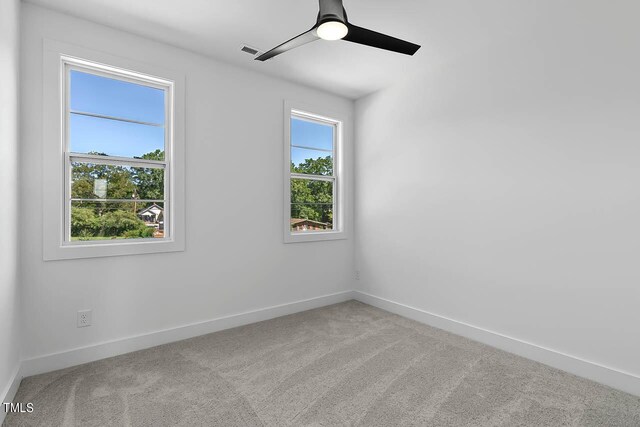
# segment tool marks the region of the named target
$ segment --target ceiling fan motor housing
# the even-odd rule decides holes
[[[342,3],[342,0],[319,0],[319,12],[317,20],[316,27],[323,23],[333,21],[338,21],[347,24],[347,15]]]

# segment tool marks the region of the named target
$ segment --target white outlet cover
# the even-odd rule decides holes
[[[91,326],[92,320],[92,311],[90,310],[81,310],[77,312],[77,327],[79,328],[84,327]]]

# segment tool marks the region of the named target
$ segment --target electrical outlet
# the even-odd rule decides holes
[[[355,280],[360,280],[360,272],[361,271],[357,270],[355,272]]]
[[[77,326],[78,328],[91,326],[92,320],[92,311],[90,310],[81,310],[77,312]]]

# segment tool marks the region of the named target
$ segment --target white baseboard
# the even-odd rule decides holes
[[[164,344],[194,337],[265,320],[346,301],[354,298],[352,290],[337,293],[236,314],[174,328],[154,332],[111,341],[23,360],[21,373],[23,377],[39,374],[69,367]]]
[[[12,376],[10,380],[2,394],[0,396],[0,403],[8,402],[12,402],[14,398],[19,387],[21,381],[23,377],[21,369],[21,364],[19,363],[16,367]],[[6,412],[4,410],[4,405],[0,409],[0,425],[3,425],[4,420],[6,416]]]
[[[222,317],[207,321],[97,344],[23,360],[21,367],[17,368],[12,381],[7,387],[3,396],[5,402],[12,400],[23,377],[44,373],[130,352],[261,321],[354,299],[413,320],[454,333],[491,346],[606,385],[632,394],[640,396],[640,377],[636,375],[605,366],[521,340],[432,313],[413,307],[359,291],[345,291],[337,293],[265,308]],[[5,413],[0,411],[0,425]]]
[[[359,291],[353,291],[353,295],[356,300],[437,328],[445,330],[494,347],[594,381],[635,395],[640,396],[640,377],[633,374],[608,367],[557,351],[462,322],[451,319],[413,307]]]

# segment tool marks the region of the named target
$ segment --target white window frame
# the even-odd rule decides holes
[[[344,120],[334,113],[326,112],[319,108],[312,108],[285,100],[284,118],[284,243],[291,243],[336,240],[347,239],[345,228],[345,210],[343,168],[343,154]],[[334,126],[333,151],[333,176],[329,177],[325,176],[308,175],[292,173],[290,168],[291,162],[291,117],[296,117],[302,119]],[[291,232],[291,178],[301,179],[308,179],[333,182],[333,231],[315,231]]]
[[[149,65],[72,45],[45,40],[43,68],[44,95],[43,128],[43,234],[44,240],[43,260],[54,260],[182,251],[185,245],[184,170],[184,76]],[[101,76],[157,88],[165,91],[165,160],[160,161],[71,153],[69,149],[68,127],[69,109],[69,80],[71,69]],[[128,166],[161,168],[165,170],[165,216],[165,237],[98,241],[71,241],[70,233],[71,179],[71,165],[73,161],[94,163],[119,164]]]

